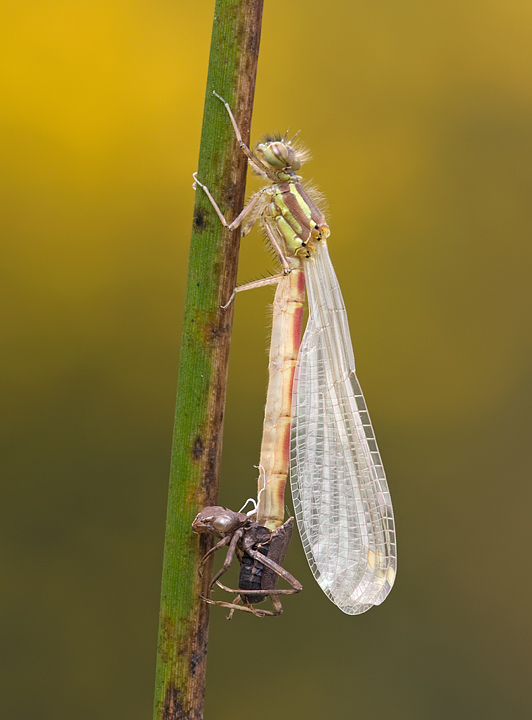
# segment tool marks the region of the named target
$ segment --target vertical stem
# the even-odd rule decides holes
[[[199,537],[191,532],[191,522],[202,507],[216,504],[217,496],[230,337],[233,317],[233,302],[225,311],[220,307],[227,302],[235,286],[240,234],[224,229],[204,193],[199,191],[196,195],[189,261],[188,279],[180,359],[169,490],[162,586],[154,713],[154,720],[199,720],[203,714],[209,606],[197,597],[205,592],[211,576],[211,567],[206,568],[201,579],[198,575],[198,564],[208,548],[206,535]],[[244,204],[246,160],[237,147],[229,118],[223,105],[212,93],[214,89],[229,102],[240,127],[244,141],[248,143],[260,37],[263,0],[216,0],[198,172],[198,178],[212,189],[221,208],[229,220],[235,218]]]

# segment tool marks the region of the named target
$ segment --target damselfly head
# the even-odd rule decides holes
[[[259,143],[256,147],[256,153],[259,158],[267,164],[276,169],[290,169],[297,171],[301,166],[301,162],[295,149],[286,143],[280,140],[267,143]]]
[[[308,153],[303,149],[291,144],[293,139],[288,141],[286,140],[287,132],[284,137],[278,135],[274,136],[266,136],[255,148],[255,153],[260,160],[266,165],[270,166],[275,171],[286,170],[288,176],[293,172],[297,172],[308,157]]]

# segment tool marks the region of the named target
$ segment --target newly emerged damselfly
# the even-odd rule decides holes
[[[396,540],[392,504],[379,452],[363,395],[355,373],[355,364],[344,301],[328,252],[327,241],[330,231],[314,193],[304,186],[297,172],[307,157],[304,151],[284,137],[267,137],[252,150],[245,145],[228,103],[215,93],[225,105],[240,147],[255,172],[269,182],[253,196],[233,223],[227,222],[207,187],[195,179],[195,184],[204,190],[225,227],[236,229],[247,218],[244,236],[258,220],[281,263],[283,272],[279,275],[238,287],[238,291],[277,282],[284,285],[287,274],[295,278],[281,303],[300,302],[303,273],[308,292],[309,316],[297,360],[291,395],[291,439],[290,462],[291,486],[296,518],[307,560],[318,583],[329,598],[346,614],[359,614],[383,602],[390,591],[396,576]],[[282,524],[284,512],[279,497],[279,480],[261,457],[261,478],[259,484],[258,521],[273,529]],[[288,445],[277,432],[273,443],[288,467]],[[293,312],[293,325],[285,325],[284,334],[291,346],[301,316]],[[277,404],[286,407],[289,390],[286,384],[278,390]]]

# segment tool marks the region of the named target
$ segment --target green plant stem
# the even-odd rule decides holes
[[[240,233],[225,231],[203,192],[197,192],[191,241],[185,311],[180,359],[169,490],[162,586],[154,713],[155,720],[201,719],[203,712],[209,608],[198,596],[206,593],[212,570],[211,564],[204,568],[202,579],[198,574],[198,564],[210,545],[204,534],[199,538],[191,532],[191,522],[202,507],[216,504],[217,497],[229,349],[234,303],[222,310],[235,287]],[[248,143],[260,37],[263,0],[216,0],[198,172],[198,177],[211,188],[228,220],[236,216],[244,204],[246,160],[238,150],[225,106],[212,94],[214,89],[230,103],[241,130],[244,141]]]

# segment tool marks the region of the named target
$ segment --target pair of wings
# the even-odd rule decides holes
[[[396,542],[392,504],[385,475],[365,401],[355,373],[355,363],[344,302],[325,242],[321,241],[312,257],[302,259],[308,295],[309,315],[299,354],[293,389],[291,461],[291,483],[295,514],[307,560],[318,583],[329,598],[344,612],[352,615],[362,613],[385,600],[394,582],[396,567]]]

